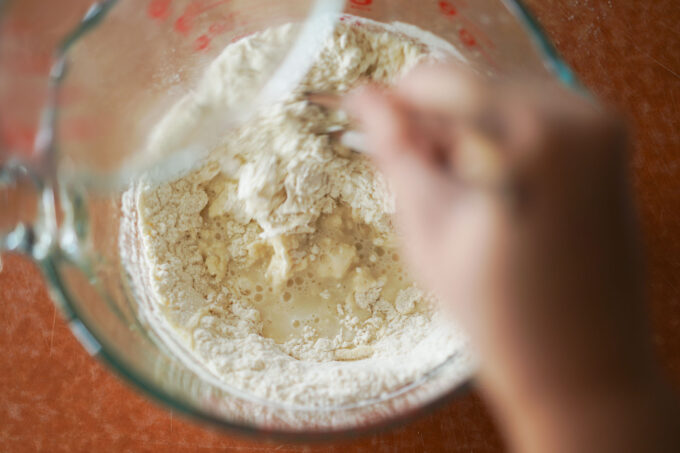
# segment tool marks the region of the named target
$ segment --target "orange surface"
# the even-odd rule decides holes
[[[463,397],[432,414],[399,429],[337,444],[307,447],[261,443],[211,431],[153,404],[88,356],[55,311],[38,270],[23,257],[7,257],[0,281],[0,451],[226,451],[249,452],[282,451],[340,452],[427,451],[482,452],[503,451],[502,443],[484,403],[474,394]],[[680,385],[680,131],[680,6],[676,0],[657,0],[646,2],[599,0],[533,0],[528,2],[569,63],[594,92],[628,114],[635,131],[636,153],[632,164],[648,250],[650,304],[658,354],[673,380]]]

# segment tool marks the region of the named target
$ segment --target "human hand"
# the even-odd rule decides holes
[[[501,418],[507,420],[508,433],[523,450],[542,449],[541,437],[580,436],[589,447],[597,450],[603,419],[609,419],[613,407],[634,406],[641,411],[640,402],[630,402],[631,393],[655,394],[659,380],[649,347],[643,305],[642,269],[634,211],[627,175],[627,141],[622,122],[593,103],[548,81],[501,83],[481,80],[450,65],[420,66],[390,90],[369,86],[356,90],[346,99],[346,107],[362,124],[379,168],[386,176],[397,198],[396,222],[402,236],[404,252],[416,278],[433,291],[468,332],[481,359],[479,380]],[[570,425],[574,414],[579,414],[582,423]],[[531,429],[516,416],[534,423]],[[558,407],[563,417],[554,416]]]

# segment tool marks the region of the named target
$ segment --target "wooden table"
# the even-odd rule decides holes
[[[0,279],[0,451],[227,451],[250,452],[278,451],[343,452],[443,451],[478,452],[503,451],[503,445],[485,405],[476,394],[469,394],[430,415],[396,430],[337,444],[306,447],[260,443],[208,430],[147,400],[87,355],[55,311],[38,270],[24,258],[8,257]],[[632,161],[636,187],[648,249],[649,285],[655,344],[665,368],[676,383],[680,383],[680,131],[680,5],[676,0],[633,1],[629,0],[533,0],[527,1],[565,58],[593,91],[628,114],[635,133],[636,153]]]

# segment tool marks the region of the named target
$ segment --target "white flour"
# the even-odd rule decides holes
[[[170,183],[139,182],[135,190],[139,224],[154,297],[154,315],[147,316],[154,329],[170,331],[204,368],[226,385],[272,401],[307,406],[338,406],[381,397],[414,381],[456,352],[464,370],[470,366],[463,336],[438,318],[428,298],[408,280],[401,268],[390,220],[395,205],[381,177],[367,159],[331,142],[323,132],[333,125],[345,125],[345,120],[303,100],[304,91],[345,91],[365,79],[388,83],[421,60],[436,53],[434,48],[366,21],[362,26],[340,25],[297,91],[283,102],[264,109],[239,129],[227,131],[202,167]],[[209,67],[197,88],[169,111],[150,136],[149,149],[156,153],[191,141],[191,134],[202,119],[232,104],[255,83],[263,60],[281,51],[294,35],[294,26],[287,25],[258,33],[229,46]]]

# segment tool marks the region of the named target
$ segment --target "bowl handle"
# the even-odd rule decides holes
[[[10,158],[0,164],[0,252],[22,252],[31,256],[37,261],[43,260],[53,249],[57,232],[56,199],[52,186],[47,184],[28,164],[15,158]],[[2,260],[0,256],[0,271],[2,268]]]

